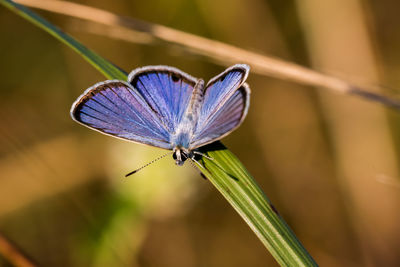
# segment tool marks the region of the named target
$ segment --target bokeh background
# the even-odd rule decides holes
[[[125,174],[162,154],[162,150],[126,142],[102,135],[77,124],[70,119],[69,110],[72,103],[84,89],[105,78],[67,47],[33,25],[0,6],[0,234],[12,242],[40,266],[277,266],[276,262],[242,220],[209,182],[201,178],[198,172],[188,164],[177,168],[170,158],[163,159],[128,179],[123,178]],[[255,74],[250,74],[248,81],[252,90],[251,107],[247,118],[241,127],[222,141],[242,161],[310,253],[321,266],[400,266],[400,192],[399,163],[400,112],[352,97]],[[147,21],[160,24],[300,64],[363,85],[379,86],[381,93],[397,96],[400,88],[400,2],[393,0],[297,0],[289,1],[267,0],[197,0],[119,1],[92,0],[76,2]],[[132,36],[134,43],[114,38],[107,27],[88,28],[83,21],[65,16],[38,11],[42,15],[124,70],[129,71],[139,66],[164,64],[177,67],[194,76],[208,79],[222,71],[227,66],[181,48],[140,36]],[[13,266],[1,254],[0,266]]]

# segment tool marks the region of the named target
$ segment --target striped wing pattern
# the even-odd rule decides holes
[[[160,119],[152,110],[138,92],[127,83],[115,80],[113,81],[108,81],[97,84],[87,90],[74,104],[71,110],[71,114],[73,119],[84,125],[109,135],[137,142],[151,145],[167,149],[172,149],[169,140],[169,132]]]
[[[135,70],[130,74],[128,79],[130,83],[143,97],[151,108],[158,116],[170,133],[174,133],[183,118],[185,112],[188,107],[193,90],[197,80],[189,75],[175,68],[164,66],[147,66],[149,67],[140,68]]]

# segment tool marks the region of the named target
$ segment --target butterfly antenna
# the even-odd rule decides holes
[[[136,173],[146,167],[163,158],[167,156],[168,155],[172,154],[174,152],[169,152],[153,160],[139,168],[125,175],[125,177],[127,177]]]

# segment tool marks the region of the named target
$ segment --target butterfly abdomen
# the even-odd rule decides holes
[[[185,113],[185,117],[191,121],[192,122],[197,119],[201,106],[204,94],[204,81],[201,79],[199,79],[194,88],[189,105]]]

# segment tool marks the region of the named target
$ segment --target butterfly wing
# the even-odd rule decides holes
[[[238,64],[229,68],[219,75],[209,81],[205,89],[203,102],[196,126],[190,147],[192,149],[212,142],[225,136],[237,128],[242,122],[247,114],[249,105],[250,89],[248,85],[244,82],[248,76],[249,66],[242,64]]]
[[[71,115],[74,120],[88,127],[101,132],[105,134],[135,142],[142,143],[166,149],[172,149],[170,142],[169,143],[170,134],[163,122],[152,109],[141,95],[130,84],[116,80],[112,80],[99,83],[89,88],[76,100],[71,109]]]
[[[139,68],[131,72],[128,79],[129,83],[140,93],[151,108],[158,116],[170,133],[175,133],[176,130],[183,117],[188,106],[195,86],[198,81],[197,79],[175,68],[166,66],[146,66],[148,67]]]

